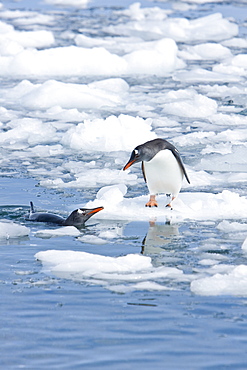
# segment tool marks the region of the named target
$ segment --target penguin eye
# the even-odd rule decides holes
[[[137,156],[139,155],[139,151],[136,149],[134,149],[134,153],[136,157]]]

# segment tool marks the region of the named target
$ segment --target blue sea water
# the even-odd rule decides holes
[[[42,208],[46,202],[48,209],[64,212],[65,207],[71,203],[86,202],[96,194],[92,189],[82,192],[72,188],[62,191],[40,187],[37,179],[25,173],[20,175],[13,163],[13,173],[0,176],[0,217],[25,224],[32,231],[28,237],[0,240],[0,289],[1,293],[0,314],[0,369],[112,369],[116,370],[139,369],[175,369],[194,370],[247,369],[247,298],[228,296],[212,296],[206,297],[195,295],[190,291],[189,283],[166,281],[171,290],[157,291],[136,290],[122,294],[110,291],[103,286],[63,279],[43,273],[41,264],[34,257],[37,252],[52,249],[81,251],[108,256],[119,256],[131,253],[149,253],[144,240],[150,225],[146,222],[103,221],[106,230],[118,225],[123,233],[103,245],[82,243],[77,238],[66,236],[53,238],[37,237],[34,232],[51,226],[27,223],[24,218],[29,209],[29,201],[33,200],[36,206]],[[246,263],[246,257],[241,252],[239,240],[216,228],[216,221],[204,222],[188,220],[177,224],[177,231],[170,236],[162,248],[162,253],[153,256],[154,264],[181,267],[186,274],[195,273],[204,254],[216,253],[227,257],[227,263],[232,265]],[[237,4],[224,3],[204,5],[205,13],[220,11],[227,16],[234,15],[242,22],[245,17]],[[4,2],[7,6],[27,8],[33,7],[33,2],[24,1],[19,3]],[[86,227],[83,233],[95,235],[101,226],[99,220],[91,227]],[[219,249],[203,249],[203,244],[207,245],[207,239],[219,245]],[[130,2],[108,2],[108,6],[128,6]],[[153,6],[153,2],[143,2],[143,6]],[[105,2],[99,1],[92,4],[103,6]],[[191,10],[191,18],[197,14]],[[42,6],[37,2],[34,8]],[[136,194],[134,189],[130,195]]]
[[[0,270],[1,298],[0,312],[1,322],[1,353],[0,366],[4,369],[17,369],[21,368],[34,369],[131,369],[135,368],[152,369],[245,369],[247,360],[246,347],[247,337],[246,332],[247,328],[246,299],[227,296],[202,297],[192,294],[187,283],[177,283],[174,290],[162,292],[142,291],[135,291],[119,294],[107,290],[102,286],[80,283],[42,274],[40,263],[34,259],[35,253],[46,249],[75,250],[111,256],[118,256],[130,253],[140,253],[145,247],[143,241],[149,226],[144,222],[133,222],[124,226],[124,234],[112,243],[101,245],[94,245],[80,242],[73,237],[39,238],[35,237],[34,232],[45,227],[35,224],[29,237],[1,241],[1,266]],[[238,243],[233,240],[224,239],[224,235],[207,224],[198,222],[189,222],[179,225],[180,237],[176,236],[163,248],[163,253],[172,254],[172,259],[168,266],[182,266],[189,274],[197,265],[200,254],[198,247],[208,236],[216,238],[221,246],[223,255],[227,255],[229,263],[244,262]],[[3,204],[6,195],[6,203],[18,204],[19,194],[13,189],[22,190],[22,204],[30,198],[34,199],[39,195],[39,190],[32,179],[1,178],[1,199]],[[18,221],[27,213],[29,207],[4,205],[0,209],[2,217]],[[161,265],[163,255],[155,257]],[[8,200],[11,191],[12,201]]]

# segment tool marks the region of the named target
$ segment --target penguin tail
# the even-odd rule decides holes
[[[33,203],[34,202],[30,201],[30,214],[34,213],[35,212],[34,208]]]

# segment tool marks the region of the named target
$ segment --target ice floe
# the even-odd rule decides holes
[[[90,84],[79,84],[65,83],[54,80],[48,80],[42,84],[33,84],[27,80],[22,81],[12,89],[11,89],[5,94],[4,99],[11,101],[15,101],[18,99],[19,104],[28,109],[48,109],[57,106],[67,109],[74,108],[82,109],[95,108],[99,109],[105,106],[111,107],[123,103],[124,94],[128,89],[128,84],[123,79],[119,79],[108,79],[104,81],[95,82]]]
[[[47,4],[51,4],[56,6],[65,7],[66,7],[85,8],[90,2],[92,0],[44,0]]]
[[[223,273],[217,273],[212,276],[206,277],[192,281],[191,284],[191,291],[196,294],[209,296],[218,295],[230,295],[246,297],[247,295],[247,265],[240,265],[238,266],[228,266],[227,271]]]
[[[43,229],[36,232],[35,231],[35,235],[36,237],[45,238],[55,237],[64,236],[71,236],[76,237],[80,235],[80,232],[76,227],[72,226],[65,226],[67,227],[62,227],[54,229]]]
[[[133,220],[145,221],[152,219],[163,221],[167,220],[179,221],[188,219],[201,220],[213,220],[238,219],[242,217],[247,217],[247,198],[236,193],[226,190],[216,194],[201,192],[182,192],[173,202],[173,209],[168,209],[164,206],[167,204],[167,197],[161,194],[157,199],[159,204],[158,208],[146,208],[145,205],[148,195],[144,195],[133,198],[125,197],[127,190],[126,186],[122,184],[104,187],[97,193],[96,199],[87,203],[88,208],[100,206],[100,204],[104,206],[104,212],[97,216],[100,219],[110,219]]]
[[[223,18],[221,13],[217,13],[196,19],[192,20],[189,20],[185,18],[169,18],[163,13],[153,12],[153,14],[144,10],[140,9],[141,19],[136,20],[136,15],[128,22],[107,27],[107,31],[119,35],[132,35],[141,37],[145,39],[154,38],[158,39],[165,36],[170,37],[174,40],[179,42],[212,41],[219,41],[228,39],[237,35],[238,33],[238,26],[235,24]],[[135,14],[137,12],[139,5],[133,4],[129,9],[130,13]],[[122,11],[118,11],[118,15],[122,13]]]
[[[98,151],[112,151],[131,150],[138,145],[139,142],[146,141],[155,138],[156,136],[154,132],[152,132],[151,120],[147,119],[145,120],[139,117],[133,117],[121,114],[120,116],[110,116],[105,119],[96,119],[92,121],[87,120],[68,130],[63,136],[61,140],[63,144],[77,150]],[[135,132],[139,132],[137,137],[134,133],[129,135],[133,128],[134,127]]]
[[[30,232],[30,229],[27,227],[23,225],[21,225],[17,223],[6,220],[1,220],[0,223],[0,239],[6,239],[17,238],[21,237],[28,236]]]
[[[186,65],[177,58],[177,47],[175,41],[171,39],[164,39],[156,43],[156,46],[150,45],[150,47],[120,56],[110,52],[102,47],[87,48],[79,47],[74,45],[61,47],[42,49],[44,50],[30,49],[17,50],[17,52],[6,56],[0,56],[0,75],[3,76],[49,76],[86,76],[90,75],[101,76],[119,76],[129,74],[151,74],[166,75],[177,68],[183,67]]]
[[[134,254],[129,254],[125,256],[115,257],[110,257],[101,255],[97,255],[84,252],[49,250],[48,251],[38,252],[35,256],[36,259],[42,262],[44,272],[52,274],[60,278],[71,279],[78,282],[82,282],[91,284],[102,285],[107,289],[121,293],[133,290],[168,290],[171,288],[164,284],[156,283],[157,279],[162,282],[169,278],[179,281],[187,280],[182,271],[176,268],[162,266],[158,267],[154,267],[150,257]]]
[[[62,11],[9,10],[5,5],[0,5],[0,75],[3,80],[0,90],[0,163],[2,172],[11,171],[19,176],[34,177],[47,192],[67,190],[69,196],[77,191],[90,191],[91,200],[80,198],[89,207],[104,206],[104,210],[96,216],[97,222],[115,221],[156,221],[168,226],[163,234],[159,227],[150,227],[146,237],[146,253],[155,254],[163,251],[159,246],[172,233],[177,236],[179,222],[211,222],[216,232],[231,236],[239,245],[239,253],[245,253],[247,248],[246,235],[247,202],[245,185],[247,181],[246,81],[247,67],[246,42],[242,30],[245,25],[218,12],[201,16],[195,14],[191,20],[182,13],[210,0],[193,0],[173,3],[169,11],[160,3],[144,7],[139,3],[133,3],[127,8],[110,7],[104,10],[105,20],[89,18],[83,9],[91,2],[84,0],[46,0],[46,5],[64,7]],[[168,290],[173,288],[173,282],[184,282],[190,284],[192,293],[204,295],[229,295],[246,296],[246,267],[243,261],[238,265],[228,265],[226,257],[215,252],[224,248],[215,238],[197,247],[202,251],[194,274],[186,274],[181,268],[162,265],[157,267],[149,256],[134,254],[118,257],[70,251],[52,251],[40,252],[35,257],[42,261],[44,270],[59,277],[92,284],[99,284],[115,292],[126,292],[134,290]],[[191,185],[183,184],[182,191],[174,202],[172,210],[166,208],[166,195],[158,196],[159,207],[154,209],[145,208],[148,192],[139,167],[135,166],[129,171],[121,171],[130,153],[138,145],[157,137],[162,137],[172,142],[180,151],[191,180]],[[95,235],[79,232],[76,228],[47,229],[36,231],[35,237],[50,238],[54,236],[72,237],[82,244],[86,243],[100,247],[122,237],[118,227],[106,229],[99,227]],[[29,235],[29,228],[10,222],[0,221],[0,236],[4,239]],[[158,232],[156,249],[148,242],[156,236],[154,231]],[[73,14],[73,21],[69,19],[70,7],[79,8]],[[214,251],[214,255],[206,254],[207,247]]]

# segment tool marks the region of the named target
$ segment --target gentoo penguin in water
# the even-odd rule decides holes
[[[175,199],[181,188],[184,175],[188,183],[190,182],[182,161],[178,151],[173,145],[164,139],[158,138],[137,146],[132,152],[130,159],[124,167],[123,170],[127,169],[134,163],[142,162],[142,169],[143,175],[148,187],[150,195],[150,199],[146,205],[150,207],[158,205],[155,198],[157,194],[164,193],[172,199],[166,206],[171,207],[171,201]]]
[[[92,216],[96,213],[104,209],[102,208],[104,207],[99,207],[91,209],[81,208],[75,210],[69,215],[67,219],[55,214],[49,213],[43,212],[45,213],[35,212],[34,209],[33,204],[34,203],[30,202],[30,212],[28,216],[26,218],[27,221],[43,222],[56,224],[62,226],[74,226],[78,228],[79,228],[83,227],[86,221]]]

